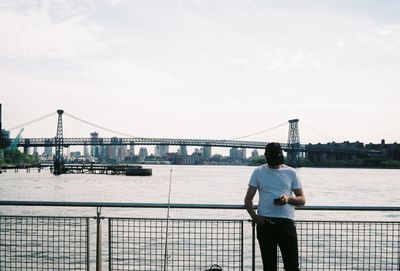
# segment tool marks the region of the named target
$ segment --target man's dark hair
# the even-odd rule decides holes
[[[265,155],[268,165],[275,166],[280,165],[284,163],[284,158],[282,150],[280,143],[272,142],[274,143],[268,143],[266,146],[265,151]]]

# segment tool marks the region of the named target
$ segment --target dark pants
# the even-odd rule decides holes
[[[264,269],[264,271],[277,271],[277,246],[279,245],[283,260],[285,271],[299,271],[298,252],[298,248],[296,228],[295,229],[294,221],[287,219],[277,219],[271,218],[264,224],[260,226],[257,226],[257,237],[259,242]]]

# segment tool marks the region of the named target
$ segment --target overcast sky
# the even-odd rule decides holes
[[[132,136],[149,137],[205,138],[232,139],[274,127],[298,117],[302,144],[346,140],[378,143],[384,137],[388,143],[400,140],[400,1],[347,1],[187,0],[106,0],[65,1],[0,0],[0,101],[3,107],[3,128],[11,128],[60,109],[85,120]],[[110,132],[100,130],[64,116],[64,137],[88,137],[89,133],[96,130],[103,137],[113,136]],[[22,137],[55,137],[57,117],[52,117],[26,127]],[[288,134],[288,124],[272,131],[246,139],[286,142]],[[12,131],[12,137],[19,133],[17,129]]]

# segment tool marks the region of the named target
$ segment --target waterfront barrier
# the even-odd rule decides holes
[[[127,217],[102,214],[105,208],[116,209],[124,208],[145,210],[148,214],[150,209],[167,209],[169,204],[149,203],[82,202],[4,201],[0,201],[0,270],[162,270],[165,263],[167,270],[206,270],[216,263],[224,270],[260,270],[261,266],[257,242],[255,225],[250,220],[224,217],[182,218],[169,219],[168,234],[166,234],[167,221],[166,217]],[[302,220],[296,221],[299,241],[300,270],[400,270],[400,207],[367,206],[308,206],[298,209],[302,211],[325,212],[329,211],[350,213],[345,220],[322,219]],[[40,206],[39,212],[55,207],[96,207],[96,216],[66,216],[64,212],[59,216],[33,215],[12,215],[15,206]],[[229,212],[245,212],[244,205],[192,204],[171,204],[170,208],[186,210],[202,210]],[[368,219],[351,219],[354,212],[362,212],[367,215],[375,211],[388,213],[391,219],[375,221]],[[279,257],[279,270],[283,270],[282,261]],[[6,206],[14,206],[4,212]],[[202,217],[207,212],[202,211]]]

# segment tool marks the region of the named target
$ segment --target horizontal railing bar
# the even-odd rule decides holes
[[[322,211],[320,210],[327,211],[400,211],[400,206],[306,206],[302,207],[295,208],[298,210],[313,210]]]
[[[168,208],[168,203],[138,203],[116,202],[77,202],[43,201],[9,201],[0,201],[0,205],[15,206],[43,206],[66,207],[93,207],[126,208]],[[400,211],[400,206],[306,206],[302,207],[297,207],[298,210],[334,211]],[[246,209],[244,205],[218,204],[192,204],[172,203],[169,208],[182,209],[232,209],[230,210]]]
[[[206,221],[211,222],[250,222],[253,220],[249,219],[225,219],[217,218],[213,219],[205,218],[185,218],[186,221],[202,222]],[[119,220],[128,220],[147,221],[153,221],[166,220],[166,218],[164,217],[117,217],[113,216],[109,217],[108,216],[103,218],[106,218],[104,219]],[[181,218],[169,218],[170,221],[180,221],[183,219]]]
[[[55,219],[92,219],[95,217],[91,216],[54,216],[42,215],[38,216],[34,215],[4,215],[0,214],[0,217],[3,218],[36,218]]]

